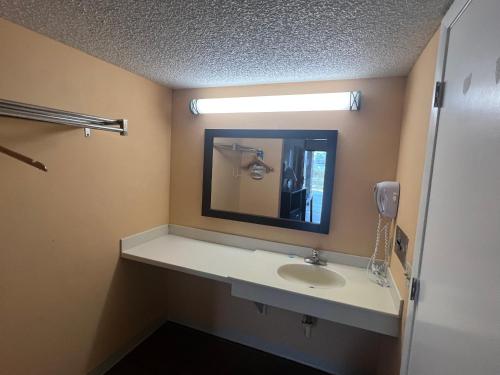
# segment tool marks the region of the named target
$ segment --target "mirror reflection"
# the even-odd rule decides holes
[[[325,183],[325,167],[327,159],[328,145],[327,139],[315,138],[260,138],[214,137],[212,147],[211,209],[230,212],[292,220],[308,223],[320,224],[322,215]]]

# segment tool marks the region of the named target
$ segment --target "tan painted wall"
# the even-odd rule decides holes
[[[422,178],[425,159],[427,135],[432,105],[432,96],[434,85],[434,77],[439,39],[439,33],[436,33],[431,40],[419,58],[409,74],[405,98],[397,172],[397,179],[401,185],[401,190],[398,214],[396,222],[409,237],[409,247],[407,257],[407,261],[411,264],[413,257],[414,245],[419,209]],[[392,270],[401,287],[405,286],[403,280],[398,276],[403,276],[402,265],[397,257],[393,256],[391,260]]]
[[[376,223],[376,211],[372,197],[372,186],[377,181],[395,178],[405,83],[405,78],[385,78],[360,80],[268,85],[244,87],[233,87],[174,91],[173,101],[172,156],[171,205],[171,223],[289,243],[305,245],[327,250],[335,250],[358,255],[368,256],[372,250]],[[270,129],[338,129],[339,133],[334,202],[330,235],[323,235],[201,216],[203,145],[204,130],[209,128]],[[332,112],[235,114],[193,116],[187,109],[190,98],[305,93],[358,90],[363,91],[363,109],[359,112],[338,111]]]
[[[432,104],[432,97],[434,85],[434,78],[439,40],[439,32],[436,32],[413,67],[408,77],[404,107],[396,179],[400,182],[401,190],[398,214],[396,222],[409,237],[409,246],[407,260],[411,265],[413,257],[414,247],[419,208],[422,178],[425,159],[428,129]],[[405,300],[402,324],[402,333],[404,329],[408,292],[403,266],[395,254],[391,259],[391,270],[397,284]],[[400,351],[400,344],[396,350]],[[393,358],[399,358],[398,354]]]
[[[239,212],[272,217],[279,217],[281,167],[283,139],[244,139],[241,144],[248,147],[256,147],[264,151],[264,162],[268,165],[275,169],[274,171],[266,174],[262,180],[256,180],[252,179],[248,170],[242,170],[240,179]],[[242,156],[242,165],[246,165],[254,159],[254,155],[247,155]]]
[[[248,164],[255,158],[255,154],[249,154],[214,148],[212,164],[212,182],[211,209],[275,217],[279,216],[282,139],[251,139],[224,138],[216,137],[213,143],[230,145],[234,143],[244,146],[262,149],[265,156],[264,160],[270,166],[274,168],[273,172],[266,174],[262,180],[255,180],[251,178],[248,170],[241,167]]]
[[[82,130],[21,120],[0,118],[0,144],[45,162],[50,170],[47,174],[0,154],[0,373],[12,375],[47,374],[84,374],[122,346],[166,312],[165,272],[149,266],[119,260],[119,238],[168,222],[171,91],[161,86],[18,26],[0,19],[0,97],[91,114],[129,119],[130,135],[126,137],[95,131],[90,138],[84,139]]]
[[[236,175],[241,164],[242,153],[237,153],[230,150],[218,149],[214,148],[213,152],[212,169],[212,184],[211,207],[218,210],[237,212],[239,207],[240,185],[240,179]],[[215,143],[225,144],[240,143],[239,140],[228,138],[216,138]]]

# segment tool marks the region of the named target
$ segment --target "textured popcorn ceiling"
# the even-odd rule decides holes
[[[97,57],[172,87],[195,87],[320,80],[406,75],[414,62],[438,26],[442,17],[452,0],[200,0],[108,0],[96,1],[58,0],[0,0],[0,16],[86,52]]]

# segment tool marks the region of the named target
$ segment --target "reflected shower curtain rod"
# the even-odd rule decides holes
[[[0,116],[19,118],[38,121],[59,124],[81,128],[85,128],[85,136],[90,136],[90,129],[114,132],[118,133],[123,136],[127,135],[127,119],[109,119],[88,115],[66,111],[7,100],[0,99]]]

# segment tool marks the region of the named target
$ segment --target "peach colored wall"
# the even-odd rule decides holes
[[[130,135],[126,137],[95,130],[90,138],[83,138],[83,130],[61,126],[0,117],[0,144],[45,162],[50,170],[46,174],[0,153],[0,373],[12,375],[47,374],[85,374],[166,313],[165,272],[152,267],[119,259],[119,238],[168,222],[170,142],[171,90],[4,20],[0,19],[0,98],[14,100],[114,118],[129,118]]]
[[[272,217],[279,217],[281,166],[283,142],[282,139],[244,139],[241,145],[262,149],[264,152],[264,160],[266,164],[274,168],[274,172],[266,173],[262,180],[255,180],[251,178],[248,170],[242,170],[240,179],[239,212]],[[246,165],[253,160],[255,156],[246,154],[242,156],[242,165]]]
[[[282,143],[282,139],[253,139],[221,138],[214,138],[214,143],[230,145],[236,143],[242,146],[257,148],[264,150],[266,163],[274,168],[274,172],[269,173],[261,180],[255,180],[251,178],[248,169],[241,168],[255,159],[255,154],[249,154],[223,149],[214,148],[212,164],[212,184],[211,205],[212,209],[234,212],[248,213],[258,215],[277,217],[279,214],[279,210]]]
[[[240,191],[240,180],[236,175],[241,164],[242,154],[234,151],[214,148],[213,152],[212,169],[212,184],[211,207],[215,209],[234,212],[238,211]],[[239,143],[239,140],[228,138],[216,138],[214,143],[221,144],[226,144]]]
[[[426,152],[427,135],[432,105],[432,97],[434,85],[434,78],[439,40],[439,30],[429,42],[413,67],[408,77],[403,114],[400,144],[398,158],[397,175],[396,179],[400,182],[401,190],[398,213],[396,222],[408,236],[409,242],[407,260],[411,265],[413,257],[414,247],[419,208],[422,178]],[[408,291],[403,266],[395,254],[391,259],[391,271],[405,301],[402,322],[402,333],[404,329]],[[399,359],[399,354],[394,357]],[[399,362],[396,366],[399,370]]]
[[[171,202],[170,209],[171,223],[295,244],[305,245],[327,250],[335,250],[368,257],[372,250],[377,216],[372,196],[372,186],[377,181],[395,178],[405,83],[405,78],[384,78],[344,81],[335,81],[201,89],[175,90],[173,97]],[[334,192],[331,230],[329,235],[318,234],[201,216],[201,201],[204,128],[269,129],[338,129],[339,133]],[[358,112],[338,111],[330,112],[274,113],[207,115],[194,116],[189,112],[188,103],[191,98],[308,93],[359,90],[363,92],[362,110]]]
[[[434,85],[434,77],[439,39],[439,33],[436,33],[431,40],[417,61],[409,74],[405,99],[397,171],[397,179],[400,183],[401,190],[398,214],[396,222],[409,237],[409,247],[407,257],[407,261],[411,264],[413,257],[414,245],[419,209],[421,186],[426,151],[427,135],[432,105],[432,96]],[[405,289],[403,279],[399,277],[403,275],[402,265],[397,257],[393,256],[391,260],[391,265],[394,275],[398,280],[400,288]]]

